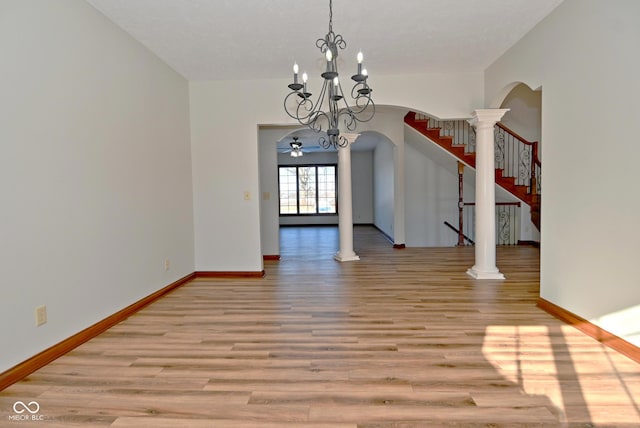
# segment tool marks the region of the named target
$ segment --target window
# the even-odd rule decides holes
[[[307,165],[303,166],[279,166],[279,191],[280,215],[304,215],[337,214],[337,188],[336,165]]]

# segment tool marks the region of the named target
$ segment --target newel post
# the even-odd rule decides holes
[[[481,109],[475,111],[469,122],[476,130],[476,184],[475,255],[475,265],[467,271],[468,275],[476,279],[504,279],[504,275],[499,271],[496,265],[496,238],[495,215],[495,171],[494,126],[509,109]]]
[[[458,162],[458,186],[459,194],[458,205],[459,217],[458,228],[459,226],[458,235],[458,246],[464,246],[463,220],[464,198],[463,193],[464,181],[463,183],[464,175],[464,165],[462,162]]]

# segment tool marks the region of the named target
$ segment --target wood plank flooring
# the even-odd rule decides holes
[[[318,428],[479,427],[611,427],[640,426],[640,366],[535,307],[539,284],[539,251],[531,247],[499,247],[497,262],[506,281],[474,281],[464,273],[473,263],[473,248],[409,248],[397,251],[372,227],[355,227],[355,249],[362,260],[340,264],[331,258],[337,247],[337,228],[282,228],[280,261],[265,261],[265,278],[196,279],[171,293],[139,313],[0,393],[0,426],[93,427],[314,427]],[[37,401],[42,421],[15,421],[13,404]]]

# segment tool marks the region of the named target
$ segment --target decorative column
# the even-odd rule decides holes
[[[481,109],[475,111],[469,122],[476,130],[476,193],[475,246],[475,265],[467,271],[467,274],[476,279],[504,279],[504,275],[500,273],[496,265],[495,192],[494,126],[509,109]]]
[[[360,260],[353,250],[353,226],[352,203],[351,161],[351,146],[360,134],[340,134],[348,140],[346,147],[338,147],[338,200],[339,222],[339,250],[333,257],[340,262]]]

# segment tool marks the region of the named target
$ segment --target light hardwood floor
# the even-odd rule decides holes
[[[360,427],[377,428],[458,426],[601,427],[640,426],[640,366],[535,307],[539,284],[539,251],[531,247],[499,247],[497,255],[498,265],[507,278],[503,281],[474,281],[464,273],[473,263],[473,248],[409,248],[397,251],[372,227],[355,227],[355,246],[361,261],[341,263],[332,260],[338,237],[336,228],[282,228],[282,260],[265,262],[266,277],[259,279],[197,279],[183,286],[132,317],[0,393],[0,426],[93,427]],[[15,403],[37,401],[45,421],[21,422],[9,420]]]

